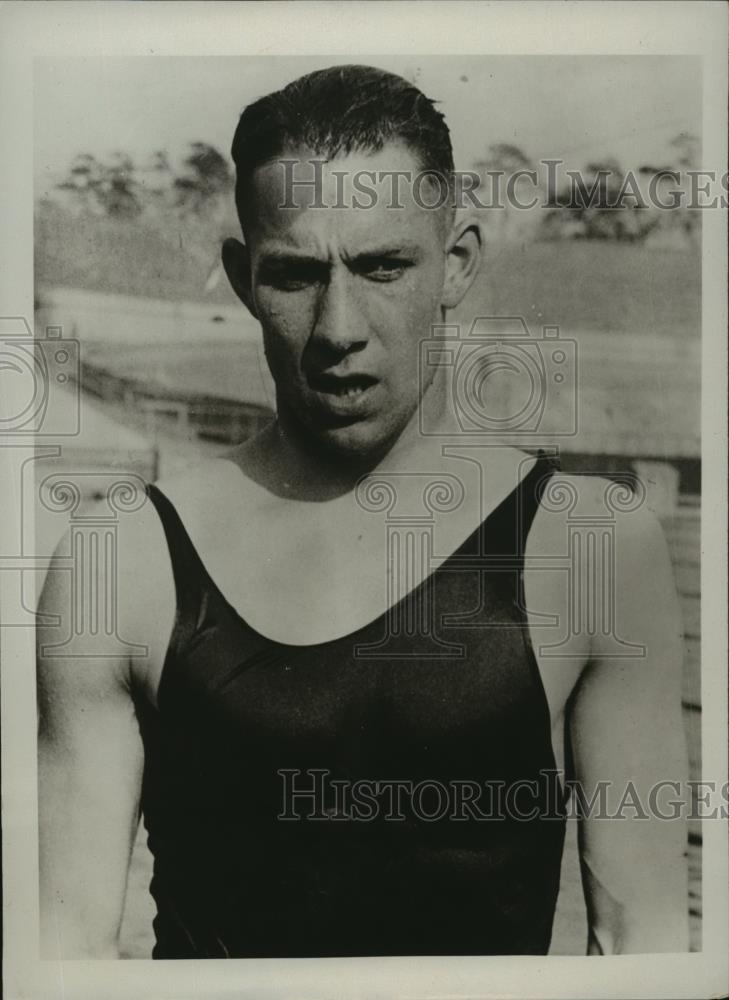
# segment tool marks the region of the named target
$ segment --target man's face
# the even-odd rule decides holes
[[[311,207],[314,191],[300,185],[286,190],[282,164],[275,161],[256,170],[251,183],[250,211],[245,228],[251,266],[251,298],[263,331],[266,356],[276,385],[279,417],[309,441],[337,454],[363,458],[387,450],[414,415],[427,386],[419,384],[420,340],[431,335],[431,324],[440,320],[449,218],[448,210],[430,210],[421,206],[436,201],[437,193],[428,183],[422,187],[418,206],[406,178],[400,182],[399,207],[393,207],[392,179],[365,177],[364,182],[376,195],[357,193],[352,180],[360,171],[408,171],[413,178],[421,168],[410,150],[394,143],[378,153],[349,155],[334,159],[321,168],[321,199],[327,208]],[[316,158],[308,149],[285,154],[294,161],[294,181],[314,179],[314,169],[307,161]],[[373,207],[354,207],[354,197],[362,203]],[[293,201],[296,208],[280,207]]]

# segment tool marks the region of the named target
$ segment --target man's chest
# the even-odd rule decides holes
[[[516,606],[517,618],[526,625],[535,657],[560,706],[571,690],[589,653],[589,638],[575,620],[575,597],[572,577],[560,568],[545,566],[541,553],[550,546],[550,525],[538,518],[523,551],[495,551],[503,539],[491,535],[478,507],[427,517],[403,514],[393,518],[349,500],[330,507],[323,505],[313,511],[282,508],[260,514],[234,549],[221,536],[211,548],[205,565],[229,603],[260,633],[280,642],[298,646],[326,642],[354,633],[383,616],[395,622],[417,612],[423,619],[418,628],[442,632],[467,623],[475,637],[479,630],[511,627],[511,603]]]
[[[484,633],[495,642],[516,628],[522,630],[540,671],[553,719],[558,717],[586,659],[583,646],[573,644],[567,657],[560,656],[558,630],[569,618],[570,596],[560,575],[532,568],[533,556],[550,547],[549,524],[536,517],[525,550],[512,522],[517,512],[511,497],[506,497],[506,516],[494,516],[494,503],[484,516],[483,495],[466,489],[450,505],[443,489],[434,497],[428,477],[403,477],[397,492],[372,482],[352,494],[324,503],[218,504],[202,522],[188,521],[192,543],[213,588],[244,622],[266,640],[296,648],[328,644],[373,627],[385,639],[369,636],[370,646],[385,640],[382,656],[437,658],[440,653],[485,655]]]
[[[168,660],[165,703],[186,706],[198,725],[219,737],[235,756],[260,761],[262,755],[286,767],[280,753],[308,767],[324,767],[329,759],[364,767],[406,765],[409,771],[440,766],[448,758],[456,772],[470,762],[517,755],[539,730],[543,754],[549,747],[550,718],[511,571],[494,572],[479,582],[479,568],[464,569],[448,560],[396,603],[353,631],[320,643],[287,645],[269,637],[210,588],[203,593],[197,627],[190,633],[183,626],[174,638],[172,659]],[[286,604],[279,603],[279,614],[286,616]]]
[[[433,577],[438,569],[453,560],[459,549],[478,529],[483,517],[477,504],[464,504],[457,510],[425,514],[415,498],[398,499],[397,513],[384,507],[376,493],[360,491],[326,504],[275,503],[256,510],[244,520],[239,534],[232,540],[224,530],[209,532],[200,555],[209,573],[226,598],[258,631],[280,642],[301,645],[327,641],[351,633],[384,614]]]

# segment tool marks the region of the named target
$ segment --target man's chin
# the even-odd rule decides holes
[[[309,451],[340,466],[351,466],[354,470],[371,468],[384,458],[399,438],[404,428],[395,422],[382,422],[376,419],[367,419],[324,423],[312,426],[299,423],[297,436],[301,444]]]
[[[284,429],[306,451],[342,465],[346,464],[355,467],[371,467],[384,458],[397,441],[409,423],[409,415],[403,412],[389,413],[385,419],[382,413],[370,413],[365,416],[347,417],[317,410],[294,415],[279,407],[279,417]]]

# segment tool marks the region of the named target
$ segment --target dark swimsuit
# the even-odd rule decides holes
[[[159,687],[157,709],[137,699],[146,754],[142,807],[155,866],[150,890],[157,904],[155,959],[183,958],[546,953],[549,948],[564,836],[564,809],[550,737],[550,713],[526,625],[522,576],[524,543],[553,464],[541,456],[529,474],[465,541],[398,606],[421,611],[429,600],[439,629],[435,652],[411,655],[416,644],[407,629],[394,636],[387,632],[391,611],[346,637],[310,646],[291,646],[266,639],[242,619],[211,580],[172,504],[154,485],[147,488],[167,536],[176,588],[177,612]],[[319,798],[305,794],[319,783]]]

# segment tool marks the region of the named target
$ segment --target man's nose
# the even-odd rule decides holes
[[[320,293],[315,321],[310,338],[311,348],[319,355],[325,355],[320,360],[328,360],[332,356],[342,356],[363,349],[368,339],[367,322],[351,286],[351,276],[334,272]]]

